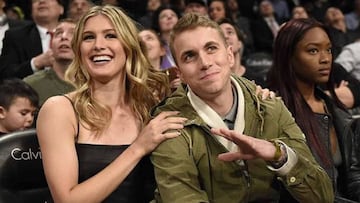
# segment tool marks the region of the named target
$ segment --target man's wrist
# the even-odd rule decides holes
[[[275,145],[274,146],[276,149],[273,160],[271,161],[267,161],[267,163],[276,169],[280,168],[281,167],[286,163],[288,158],[287,153],[286,147],[285,146],[282,142],[274,141],[269,141],[271,142]]]
[[[38,71],[39,70],[41,69],[39,68],[38,67],[35,61],[36,59],[36,57],[35,57],[31,59],[30,64],[33,71],[34,72]]]

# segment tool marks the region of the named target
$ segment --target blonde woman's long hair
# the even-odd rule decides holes
[[[85,14],[80,19],[75,29],[72,42],[72,46],[75,56],[66,73],[65,78],[76,87],[75,94],[73,99],[74,107],[80,122],[87,128],[94,131],[99,135],[107,126],[108,122],[112,116],[110,108],[98,102],[94,97],[91,87],[91,77],[81,59],[81,55],[80,48],[83,38],[84,25],[89,18],[99,15],[105,15],[113,24],[119,40],[123,46],[126,55],[125,70],[125,100],[130,106],[133,111],[142,124],[146,124],[150,120],[149,112],[150,108],[155,105],[158,101],[169,93],[169,86],[167,78],[164,74],[152,70],[150,63],[141,49],[138,37],[138,30],[133,20],[126,15],[125,12],[116,7],[107,5],[105,6],[97,6],[93,7]]]

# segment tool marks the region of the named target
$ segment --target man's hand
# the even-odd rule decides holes
[[[337,87],[334,89],[335,93],[339,99],[345,106],[347,108],[352,108],[354,105],[354,100],[355,100],[353,95],[349,87],[348,86],[348,82],[343,80],[342,80],[338,87]]]
[[[36,69],[40,70],[46,67],[51,67],[53,63],[55,60],[53,56],[53,52],[50,48],[49,50],[44,53],[43,53],[39,55],[34,58],[34,64],[36,68]]]
[[[273,143],[263,139],[260,139],[238,133],[232,130],[222,129],[214,129],[214,128],[210,130],[213,133],[223,137],[235,143],[239,148],[239,152],[231,152],[220,154],[218,157],[219,159],[224,161],[245,160],[260,158],[266,161],[274,161],[274,157],[276,152],[276,148]],[[281,152],[284,153],[286,152]]]

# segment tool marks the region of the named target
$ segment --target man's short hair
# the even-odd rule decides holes
[[[221,19],[218,23],[219,25],[223,24],[227,23],[225,24],[230,24],[234,29],[239,40],[244,44],[245,44],[244,37],[237,24],[232,20],[228,18],[225,18]]]
[[[209,27],[214,29],[217,30],[223,41],[225,45],[226,46],[227,46],[226,39],[219,25],[215,21],[211,20],[208,16],[204,16],[196,13],[187,13],[181,18],[179,20],[173,28],[170,35],[170,49],[176,63],[177,63],[175,52],[173,44],[176,37],[178,35],[185,31],[191,30],[195,29],[199,27]]]
[[[63,18],[61,19],[60,19],[57,25],[58,25],[62,23],[69,23],[76,24],[76,21],[72,18]]]
[[[17,78],[13,78],[9,79],[5,79],[1,81],[0,82],[0,104],[3,108],[8,110],[16,98],[26,98],[30,100],[31,105],[37,108],[39,104],[39,97],[37,92],[28,84],[22,80]]]

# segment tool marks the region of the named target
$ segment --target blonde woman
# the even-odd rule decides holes
[[[97,6],[90,9],[80,20],[76,27],[72,43],[75,57],[67,72],[66,76],[75,86],[76,90],[66,95],[52,97],[46,101],[40,111],[37,124],[37,129],[45,173],[54,202],[147,202],[152,199],[154,184],[152,167],[146,155],[164,140],[178,136],[177,130],[183,128],[184,118],[176,117],[177,112],[165,112],[150,120],[148,113],[150,108],[158,101],[153,92],[162,97],[168,92],[165,78],[162,74],[154,73],[149,69],[150,65],[140,48],[137,35],[137,30],[132,20],[123,12],[116,7],[108,6]]]

